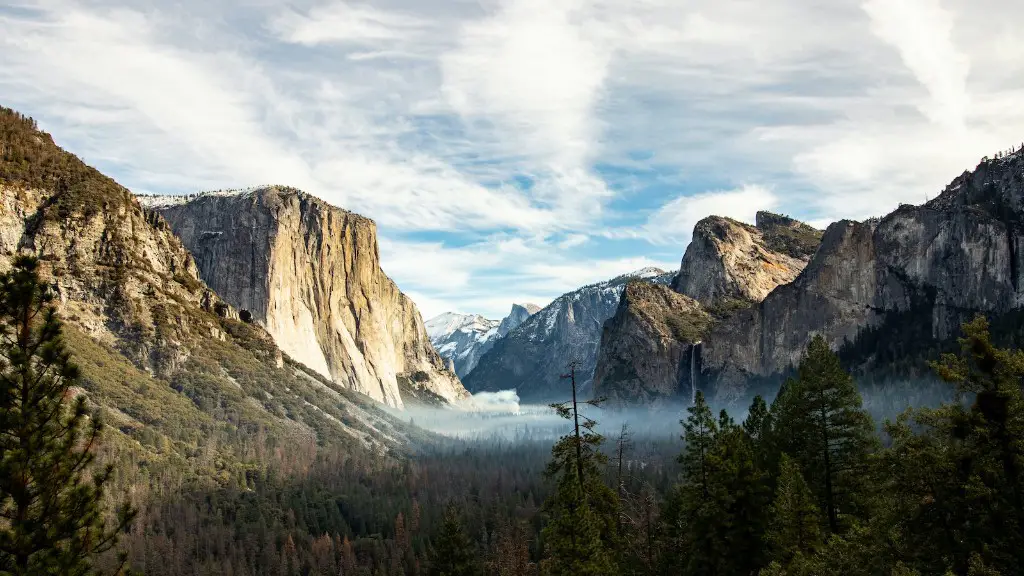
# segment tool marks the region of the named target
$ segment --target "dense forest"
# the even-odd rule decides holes
[[[988,321],[981,316],[963,326],[960,353],[944,355],[931,364],[935,374],[950,386],[955,400],[935,408],[912,409],[879,427],[866,410],[855,382],[821,337],[812,340],[798,369],[770,404],[756,397],[742,423],[723,411],[715,415],[700,393],[681,422],[679,440],[632,437],[627,425],[607,439],[589,414],[598,401],[562,403],[552,408],[571,423],[570,432],[551,445],[537,441],[468,443],[440,440],[420,454],[387,457],[354,447],[299,444],[251,455],[261,464],[202,490],[166,465],[148,477],[146,494],[137,494],[147,463],[109,443],[101,421],[73,391],[82,376],[68,351],[51,292],[38,278],[34,259],[21,257],[0,280],[0,415],[0,574],[73,574],[130,572],[151,575],[532,575],[676,574],[695,575],[1011,575],[1024,571],[1024,409],[1021,386],[1024,352],[997,348],[990,342]]]

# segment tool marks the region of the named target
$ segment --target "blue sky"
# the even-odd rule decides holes
[[[888,212],[902,202],[920,203],[978,160],[1024,139],[1024,3],[989,0],[345,0],[181,0],[172,4],[153,0],[5,0],[0,6],[0,102],[33,116],[59,143],[137,192],[181,193],[275,183],[295,186],[378,221],[383,268],[416,300],[426,318],[449,309],[501,317],[515,300],[542,304],[575,287],[649,265],[677,268],[695,222],[710,213],[751,220],[759,208],[783,212],[822,226],[841,217],[859,219]]]

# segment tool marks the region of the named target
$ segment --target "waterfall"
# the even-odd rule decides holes
[[[696,341],[691,347],[690,377],[691,397],[691,405],[695,405],[697,386],[697,357],[700,352],[701,341]]]

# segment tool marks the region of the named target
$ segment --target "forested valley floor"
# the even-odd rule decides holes
[[[608,433],[592,418],[597,400],[552,405],[570,432],[553,442],[532,438],[476,442],[436,439],[409,453],[383,453],[351,444],[261,438],[260,431],[233,444],[229,434],[201,442],[181,461],[164,436],[136,435],[136,445],[102,423],[76,389],[83,376],[68,350],[50,290],[37,277],[37,260],[19,256],[12,271],[0,276],[0,313],[3,354],[0,379],[0,575],[126,573],[160,576],[211,575],[525,576],[598,575],[1008,575],[1024,573],[1024,395],[1024,352],[995,347],[983,316],[964,325],[960,353],[943,355],[931,367],[948,386],[955,399],[938,407],[910,409],[880,427],[869,414],[855,382],[820,336],[811,341],[795,375],[784,383],[771,404],[756,396],[741,423],[724,411],[715,414],[700,392],[681,420],[678,438],[660,439],[631,434],[627,427]]]

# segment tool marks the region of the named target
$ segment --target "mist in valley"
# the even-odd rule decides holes
[[[495,392],[480,392],[453,406],[438,407],[409,404],[403,411],[391,410],[392,414],[406,422],[461,444],[498,445],[508,446],[518,443],[554,443],[558,438],[572,432],[573,423],[558,416],[549,404],[522,403],[515,389]],[[684,398],[679,403],[629,407],[580,405],[580,413],[596,422],[594,430],[605,437],[607,445],[612,445],[626,427],[631,438],[655,441],[678,441],[681,449],[682,421],[686,419],[689,402]],[[956,400],[953,387],[934,378],[923,379],[858,383],[863,405],[881,432],[886,421],[893,420],[909,408],[928,408]],[[724,409],[736,423],[746,419],[753,396],[749,396],[728,406],[710,402],[714,415]],[[775,394],[763,397],[769,405],[774,400]]]

